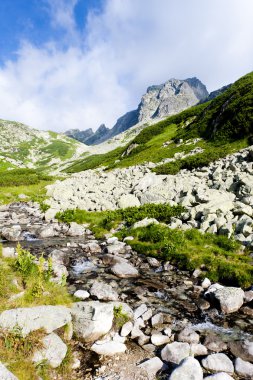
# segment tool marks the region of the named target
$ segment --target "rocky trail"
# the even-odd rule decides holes
[[[98,242],[87,227],[71,223],[70,226],[54,222],[47,222],[36,204],[28,203],[18,203],[7,206],[2,206],[0,212],[0,225],[4,257],[15,257],[17,240],[38,258],[42,253],[52,258],[54,275],[56,280],[66,276],[68,291],[76,297],[71,308],[56,306],[42,306],[4,311],[0,316],[0,326],[8,329],[17,324],[30,331],[39,327],[44,327],[48,334],[43,355],[55,366],[60,364],[66,353],[65,344],[57,334],[57,330],[68,323],[75,334],[68,337],[74,350],[73,379],[115,380],[180,379],[253,379],[253,291],[213,284],[207,279],[200,279],[198,269],[191,273],[179,270],[168,262],[163,262],[154,258],[138,255],[126,244],[113,237]],[[48,346],[54,347],[55,354],[46,352]],[[8,371],[4,366],[0,371]]]

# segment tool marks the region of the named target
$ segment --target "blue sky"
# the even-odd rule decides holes
[[[253,7],[253,0],[81,0],[0,0],[0,118],[19,121],[38,129],[62,131],[72,128],[86,129],[91,128],[96,129],[102,122],[111,128],[118,117],[137,106],[143,93],[149,85],[162,83],[171,78],[181,79],[196,76],[205,84],[210,91],[232,82],[253,69],[253,25],[252,21]]]
[[[1,32],[0,45],[0,62],[3,64],[5,60],[10,59],[15,60],[17,51],[22,40],[28,40],[36,46],[40,46],[50,40],[61,41],[62,36],[67,32],[63,27],[57,26],[52,23],[52,16],[50,10],[49,2],[42,0],[1,0],[0,5],[0,28]],[[101,0],[81,0],[76,3],[74,9],[73,16],[78,30],[81,31],[84,29],[88,13],[92,10],[97,11],[101,10],[102,4]]]

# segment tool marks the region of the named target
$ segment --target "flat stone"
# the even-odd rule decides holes
[[[187,343],[174,342],[169,344],[168,344],[162,349],[161,354],[162,359],[167,362],[170,362],[174,364],[179,364],[182,360],[190,355],[190,345]]]
[[[155,376],[159,371],[164,370],[168,367],[156,356],[156,357],[150,359],[138,365],[139,368],[141,368],[146,371],[149,376]]]
[[[209,376],[205,377],[204,380],[234,380],[231,376],[224,372],[222,372]]]
[[[137,319],[141,316],[146,312],[147,312],[148,308],[147,308],[146,304],[142,304],[134,310],[134,319]]]
[[[33,356],[33,362],[38,363],[43,361],[43,360],[47,361],[49,365],[53,368],[55,368],[59,367],[66,355],[67,351],[67,347],[66,345],[57,334],[53,333],[52,332],[51,334],[44,337],[42,341],[43,345],[43,348],[35,352]]]
[[[120,259],[122,260],[118,260],[111,268],[112,273],[114,273],[117,277],[122,278],[131,278],[138,277],[139,275],[139,273],[137,269],[131,264],[126,261],[128,260],[126,260]]]
[[[113,341],[110,341],[106,342],[95,342],[91,347],[91,351],[93,351],[100,355],[111,356],[121,353],[123,353],[125,352],[127,348],[125,344],[118,342]]]
[[[201,367],[198,361],[192,357],[187,357],[181,361],[179,366],[174,370],[169,378],[169,380],[202,380],[203,378],[203,372]]]
[[[40,329],[44,329],[48,334],[59,328],[67,324],[71,321],[71,316],[70,309],[63,306],[35,306],[37,307],[25,308],[19,308],[7,310],[1,313],[0,318],[0,324],[1,328],[9,330],[13,330],[18,325],[21,329],[23,334],[26,335],[33,331]]]
[[[84,290],[77,290],[74,294],[75,297],[80,299],[83,300],[84,300],[90,297],[90,296],[89,292],[88,292]]]
[[[207,369],[208,370],[219,372],[224,372],[233,374],[234,372],[234,367],[232,362],[228,357],[228,356],[222,353],[215,353],[217,354],[212,354],[203,359],[202,362],[203,367]]]
[[[154,344],[156,346],[160,346],[166,344],[170,342],[170,337],[162,334],[160,333],[154,333],[156,334],[152,334],[151,339],[152,344]]]

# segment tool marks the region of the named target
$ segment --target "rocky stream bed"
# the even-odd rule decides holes
[[[140,380],[161,378],[165,379],[196,380],[206,378],[215,380],[242,379],[253,379],[253,290],[249,289],[245,291],[239,288],[225,287],[200,278],[201,271],[197,269],[192,273],[181,271],[169,263],[137,254],[127,245],[127,241],[121,242],[114,237],[103,241],[97,241],[87,227],[73,223],[69,226],[52,222],[46,222],[38,206],[30,203],[19,203],[1,207],[0,214],[0,229],[2,237],[3,255],[15,256],[15,248],[18,241],[33,254],[38,257],[42,253],[52,258],[55,278],[66,275],[68,291],[76,297],[76,301],[71,309],[66,309],[66,313],[72,321],[75,338],[72,338],[76,362],[73,366],[73,379],[122,380]],[[122,327],[115,324],[115,310],[122,310],[130,318]],[[13,311],[5,311],[0,316],[0,326],[7,328],[12,316]],[[48,310],[46,318],[59,318],[54,313]],[[29,309],[23,312],[30,318]],[[20,317],[15,316],[17,324]]]

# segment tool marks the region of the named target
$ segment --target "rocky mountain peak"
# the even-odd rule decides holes
[[[204,84],[197,78],[193,77],[185,80],[181,80],[173,78],[160,85],[155,85],[148,87],[146,94],[142,98],[139,107],[139,114],[138,121],[143,122],[155,118],[161,118],[178,113],[185,109],[194,105],[207,98],[208,92]]]

